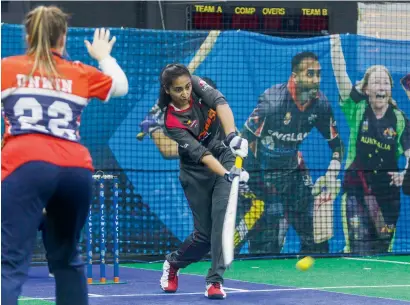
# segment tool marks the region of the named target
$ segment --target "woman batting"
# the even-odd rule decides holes
[[[198,77],[192,76],[185,66],[178,64],[172,64],[165,67],[161,73],[160,78],[161,85],[158,105],[163,109],[166,107],[164,118],[166,134],[178,144],[180,160],[180,181],[193,214],[194,222],[194,231],[182,244],[177,250],[167,254],[163,267],[163,274],[160,281],[162,289],[166,292],[175,292],[178,287],[178,275],[180,269],[200,260],[206,254],[211,250],[212,265],[206,278],[206,287],[205,296],[212,299],[226,298],[226,294],[222,287],[225,268],[222,256],[222,230],[225,212],[230,192],[230,184],[235,176],[240,175],[241,182],[246,182],[249,176],[247,172],[243,171],[239,174],[229,170],[234,166],[235,156],[246,157],[248,150],[247,141],[236,135],[233,114],[224,97],[218,90],[214,89]],[[202,99],[199,103],[198,96]]]

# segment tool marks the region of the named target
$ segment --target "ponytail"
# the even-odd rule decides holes
[[[171,98],[169,94],[167,94],[165,89],[163,85],[161,85],[158,102],[158,105],[163,112],[167,106],[168,107],[169,103],[170,105],[171,99]]]
[[[26,31],[28,36],[28,47],[27,54],[34,57],[34,62],[30,73],[30,77],[38,70],[41,75],[45,75],[49,78],[60,76],[56,67],[56,63],[51,49],[56,47],[60,40],[67,30],[67,18],[68,16],[56,7],[50,7],[40,6],[27,14],[25,22]]]

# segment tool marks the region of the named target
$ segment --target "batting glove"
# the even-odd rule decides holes
[[[246,158],[248,154],[248,141],[245,139],[238,136],[233,132],[227,136],[223,142],[226,147],[229,147],[235,156],[239,156],[243,158]]]
[[[225,173],[224,177],[228,182],[232,183],[235,177],[239,176],[239,181],[240,185],[243,185],[247,183],[249,179],[249,174],[246,170],[237,168],[238,167],[233,166],[230,171]]]
[[[164,115],[160,108],[156,105],[154,105],[154,106],[146,116],[139,126],[141,130],[141,132],[148,134],[150,134],[154,131],[160,128],[164,125],[163,117]]]

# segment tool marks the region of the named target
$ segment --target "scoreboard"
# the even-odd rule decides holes
[[[276,7],[271,6],[253,7],[249,6],[207,5],[195,4],[187,7],[187,27],[191,30],[243,30],[260,32],[265,34],[278,35],[293,35],[308,36],[327,35],[329,30],[329,10],[326,8],[309,8],[309,2],[306,2],[306,7],[298,8]]]

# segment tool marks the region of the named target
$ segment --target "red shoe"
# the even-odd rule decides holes
[[[223,289],[222,284],[218,282],[213,282],[215,283],[211,283],[207,284],[205,294],[205,296],[209,298],[210,299],[224,299],[226,298],[226,294],[224,290]]]
[[[178,288],[178,284],[179,268],[176,268],[170,265],[169,261],[165,261],[163,265],[163,274],[160,280],[160,283],[162,290],[168,293],[174,293],[176,292]]]

